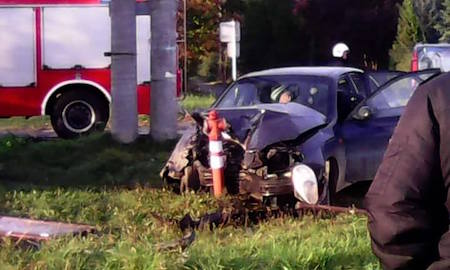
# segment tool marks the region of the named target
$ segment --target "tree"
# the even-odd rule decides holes
[[[222,15],[221,11],[222,5],[221,1],[215,0],[187,0],[187,35],[188,49],[187,53],[189,70],[190,75],[197,75],[199,68],[203,65],[202,75],[206,75],[209,73],[215,74],[214,70],[207,63],[218,63],[218,54],[220,43],[218,39],[218,28]]]
[[[350,63],[355,66],[367,68],[387,68],[389,60],[389,50],[395,37],[398,13],[398,10],[394,7],[402,0],[368,0],[364,1],[356,0],[295,0],[294,12],[300,21],[299,30],[302,34],[301,43],[307,43],[306,53],[304,57],[311,57],[313,61],[308,60],[307,63],[318,64],[325,64],[329,62],[331,57],[331,48],[338,42],[345,42],[350,48]]]
[[[419,22],[414,10],[413,5],[411,0],[404,0],[402,5],[399,8],[399,18],[397,28],[397,35],[389,54],[390,54],[392,65],[395,69],[400,70],[406,71],[410,69],[410,63],[412,50],[417,42],[421,41],[420,37],[421,35],[419,29]]]
[[[282,0],[247,0],[243,2],[242,19],[242,28],[241,47],[240,68],[242,72],[280,66],[298,65],[304,53],[305,42],[301,38],[301,31],[298,20],[292,12],[294,5],[292,1]]]
[[[436,26],[437,31],[441,34],[441,36],[439,40],[443,42],[450,42],[450,0],[445,0],[443,4],[443,8],[441,11],[441,21]]]
[[[441,19],[442,0],[415,0],[413,3],[416,14],[417,15],[420,28],[420,32],[422,33],[421,39],[425,42],[430,43],[434,43],[438,42],[440,35],[439,31],[436,29],[436,25],[440,23]]]

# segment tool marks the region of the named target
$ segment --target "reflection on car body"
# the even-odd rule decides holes
[[[230,194],[245,194],[262,201],[266,199],[273,200],[280,196],[295,196],[302,201],[313,204],[318,203],[332,203],[335,194],[345,188],[357,182],[372,180],[394,128],[405,105],[418,85],[429,77],[439,72],[432,70],[402,75],[386,83],[375,92],[362,88],[364,84],[360,83],[358,89],[352,80],[352,76],[364,79],[364,72],[357,69],[341,67],[311,67],[274,69],[248,74],[229,86],[212,106],[227,122],[230,128],[224,134],[224,151],[226,155],[225,184]],[[162,177],[168,181],[179,181],[181,191],[212,186],[212,178],[209,166],[208,138],[203,131],[204,116],[195,113],[196,126],[188,130],[182,137],[161,173]],[[285,104],[280,103],[279,96],[288,91],[292,101]]]

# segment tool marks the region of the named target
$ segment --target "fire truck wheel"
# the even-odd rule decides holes
[[[87,92],[78,93],[76,92],[69,92],[63,94],[56,102],[51,118],[52,126],[59,137],[67,139],[75,138],[84,135],[88,134],[93,131],[103,131],[109,118],[109,104],[93,93]]]

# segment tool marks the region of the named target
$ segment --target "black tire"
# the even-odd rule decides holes
[[[51,115],[51,122],[54,129],[58,136],[65,139],[70,139],[89,134],[94,131],[103,131],[105,128],[109,118],[109,104],[105,99],[91,92],[83,91],[71,91],[62,94],[56,102]]]
[[[191,166],[187,166],[184,170],[184,174],[181,178],[180,185],[180,192],[181,194],[192,191],[198,191],[200,188],[200,183],[198,175],[198,172]]]

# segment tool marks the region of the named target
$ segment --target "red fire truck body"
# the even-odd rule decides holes
[[[111,51],[111,29],[108,5],[99,0],[0,0],[0,117],[50,115],[56,132],[63,137],[71,137],[91,131],[95,127],[104,128],[109,116],[109,104],[111,100],[111,73],[110,69],[111,59],[103,54]],[[150,108],[150,16],[137,16],[137,75],[138,113],[148,115]]]

